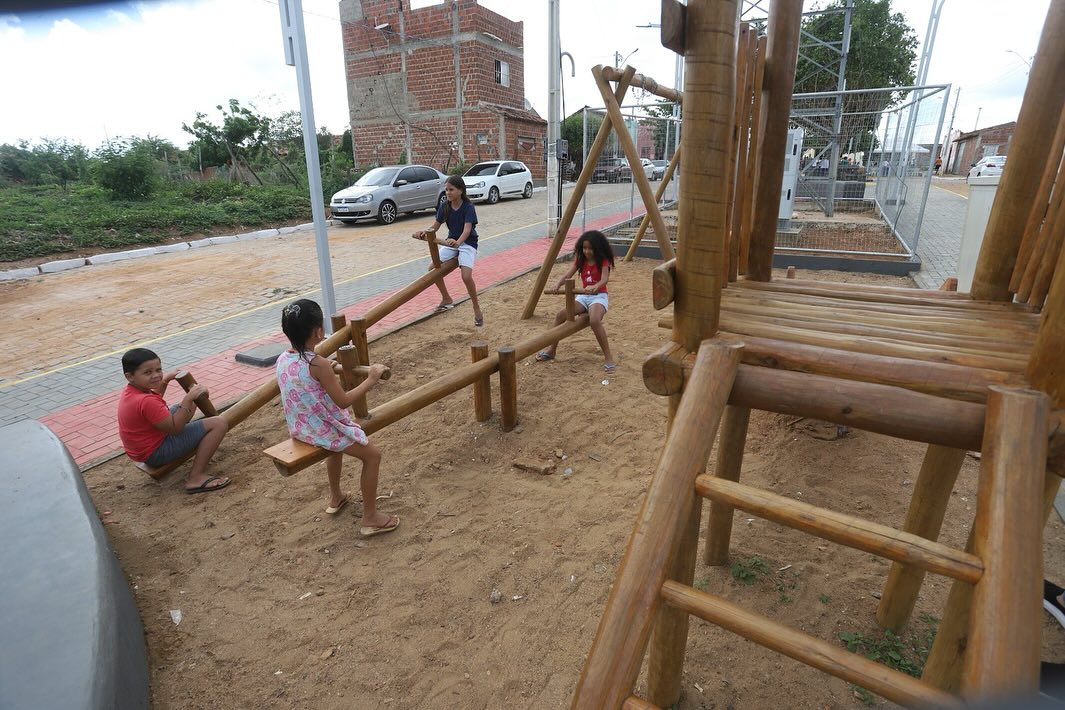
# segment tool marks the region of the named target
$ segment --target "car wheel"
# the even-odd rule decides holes
[[[394,223],[397,218],[397,211],[395,203],[389,200],[385,200],[380,206],[377,218],[379,223],[387,225]]]
[[[532,197],[533,191],[533,186],[531,182],[526,184],[526,185],[522,195],[523,199],[528,199]]]
[[[438,198],[437,205],[437,209],[443,206],[447,200],[446,194],[445,192],[441,192]]]
[[[487,204],[496,204],[499,200],[499,191],[497,187],[492,186],[489,191],[486,200]]]

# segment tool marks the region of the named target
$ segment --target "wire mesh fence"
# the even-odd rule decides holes
[[[648,179],[655,194],[659,192],[669,161],[676,149],[679,120],[669,116],[655,116],[644,113],[645,106],[621,106],[626,132],[632,139],[642,163],[638,168]],[[627,159],[616,129],[612,129],[601,152],[592,167],[589,189],[596,189],[597,185],[625,183],[629,185],[628,210],[629,218],[633,219],[645,213],[644,203],[633,179],[632,167]],[[564,166],[576,180],[589,158],[589,150],[607,116],[606,110],[586,107],[571,117],[580,119],[579,132],[570,130],[570,165]],[[666,185],[658,202],[660,209],[669,209],[677,200],[677,173]],[[586,199],[582,207],[581,222],[586,222],[588,209]],[[644,238],[654,240],[653,230],[649,228]],[[574,136],[579,136],[579,145],[575,146]]]
[[[909,258],[915,255],[935,158],[939,154],[942,125],[950,86],[939,85],[798,94],[792,97],[791,124],[803,131],[802,155],[796,176],[794,213],[778,237],[777,247]]]

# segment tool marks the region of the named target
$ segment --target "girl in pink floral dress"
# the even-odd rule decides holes
[[[282,310],[282,329],[293,347],[277,358],[276,371],[284,411],[291,437],[331,452],[327,460],[330,498],[326,513],[337,514],[350,499],[350,494],[340,491],[340,477],[344,453],[362,460],[361,489],[363,500],[363,515],[359,532],[365,537],[393,531],[399,526],[399,516],[383,514],[375,509],[381,452],[369,442],[365,433],[347,409],[378,382],[386,368],[379,364],[371,365],[366,380],[349,392],[343,389],[330,360],[315,354],[314,347],[324,339],[324,316],[319,304],[307,299],[300,299]]]

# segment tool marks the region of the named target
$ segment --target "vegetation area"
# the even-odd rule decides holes
[[[114,248],[155,243],[179,236],[233,231],[311,219],[302,128],[298,111],[269,118],[230,99],[228,106],[218,106],[219,119],[198,112],[191,124],[182,124],[193,140],[183,149],[166,140],[153,137],[114,140],[94,150],[61,139],[0,145],[0,261],[11,261],[88,248]],[[317,134],[324,203],[335,192],[349,185],[370,166],[354,166],[350,130],[338,142],[325,132]]]

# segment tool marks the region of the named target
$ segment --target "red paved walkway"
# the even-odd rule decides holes
[[[40,420],[57,434],[83,469],[107,459],[121,450],[116,421],[117,401],[121,388],[116,377],[116,390],[69,408],[48,414]],[[198,381],[209,386],[212,402],[223,403],[233,401],[274,376],[272,368],[261,368],[236,362],[235,354],[263,344],[287,342],[280,332],[275,336],[239,344],[218,354],[180,366],[194,374]],[[541,264],[550,244],[548,238],[535,240],[477,260],[476,275],[480,289],[507,281]],[[371,338],[410,323],[430,313],[438,303],[439,293],[431,287],[391,313],[369,330]],[[341,309],[348,318],[360,315],[396,291],[389,291]],[[450,292],[457,297],[466,293],[457,269],[445,279]],[[627,212],[593,221],[587,224],[587,229],[604,229],[627,217]],[[571,228],[560,253],[568,254],[580,232],[579,228]],[[179,400],[182,389],[175,385],[168,389],[168,399],[173,403]]]

